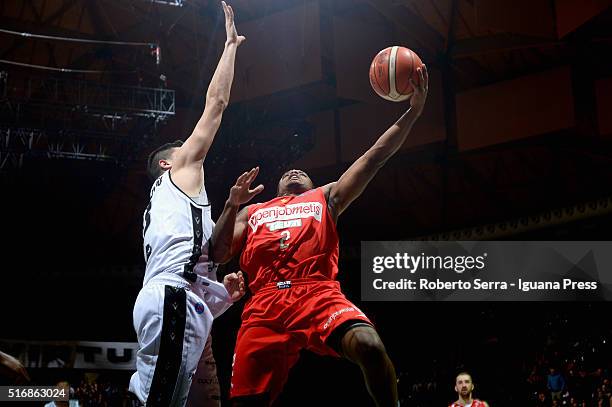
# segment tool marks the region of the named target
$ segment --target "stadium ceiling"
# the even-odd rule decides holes
[[[131,0],[127,1],[93,0],[25,0],[21,2],[1,2],[0,7],[0,25],[6,30],[75,38],[160,44],[164,59],[159,70],[153,58],[149,60],[138,58],[149,51],[135,52],[130,47],[74,46],[60,42],[0,34],[0,60],[71,69],[139,72],[141,76],[159,77],[160,73],[165,74],[176,90],[190,98],[197,97],[196,85],[214,68],[220,39],[219,11],[215,1],[194,0],[186,1]],[[377,15],[392,25],[398,39],[407,38],[431,64],[441,63],[445,57],[452,61],[458,89],[468,88],[550,66],[571,55],[567,39],[588,24],[591,31],[599,30],[612,21],[607,11],[610,1],[569,1],[515,2],[500,0],[325,0],[317,2],[336,17],[346,15]],[[233,2],[238,25],[313,1],[279,0],[264,0],[256,2],[237,0]],[[611,40],[602,34],[600,44]]]

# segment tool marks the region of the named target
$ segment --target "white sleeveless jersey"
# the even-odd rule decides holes
[[[152,278],[163,273],[170,273],[188,280],[195,281],[197,275],[216,282],[216,267],[208,259],[208,241],[211,235],[214,224],[211,218],[211,209],[204,186],[199,196],[192,199],[174,184],[168,170],[156,180],[151,189],[149,204],[144,214],[143,232],[146,267],[144,285]]]

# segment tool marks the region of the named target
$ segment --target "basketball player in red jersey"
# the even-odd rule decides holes
[[[278,184],[278,197],[265,203],[250,205],[237,214],[239,207],[228,200],[212,236],[212,256],[215,262],[225,263],[241,251],[241,269],[248,274],[252,296],[245,306],[235,349],[231,391],[234,406],[267,406],[274,402],[286,381],[290,368],[297,362],[300,349],[306,349],[322,355],[341,356],[357,364],[361,369],[369,392],[378,406],[396,407],[398,403],[396,374],[379,336],[368,318],[343,295],[337,282],[339,245],[336,224],[339,215],[360,195],[377,172],[402,145],[422,111],[428,91],[428,75],[424,65],[418,69],[419,83],[410,82],[415,90],[411,98],[411,107],[335,182],[316,188],[306,173],[299,170],[291,170],[283,174]],[[245,194],[252,194],[249,186],[257,173],[242,177]]]
[[[489,407],[488,403],[472,398],[472,394],[474,389],[474,385],[470,374],[466,372],[462,372],[456,376],[455,390],[458,395],[458,400],[451,404],[449,407]]]

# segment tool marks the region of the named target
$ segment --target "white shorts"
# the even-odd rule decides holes
[[[194,293],[194,285],[172,278],[157,278],[148,282],[141,290],[136,300],[133,313],[133,320],[139,343],[139,350],[137,354],[137,372],[132,375],[129,388],[147,407],[155,407],[184,406],[187,400],[190,386],[211,329],[213,316],[205,302],[203,292]]]

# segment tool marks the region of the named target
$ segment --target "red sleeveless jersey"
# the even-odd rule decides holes
[[[473,399],[470,407],[484,407],[486,406],[485,403],[477,399]],[[464,406],[460,404],[455,402],[456,403],[452,403],[449,407],[462,407]]]
[[[328,210],[327,203],[322,188],[317,188],[296,196],[288,196],[278,197],[265,203],[251,205],[248,209],[248,231],[246,243],[240,259],[241,269],[248,274],[250,290],[254,293],[266,284],[305,278],[324,281],[335,280],[338,272],[338,261],[339,243],[335,224]]]

